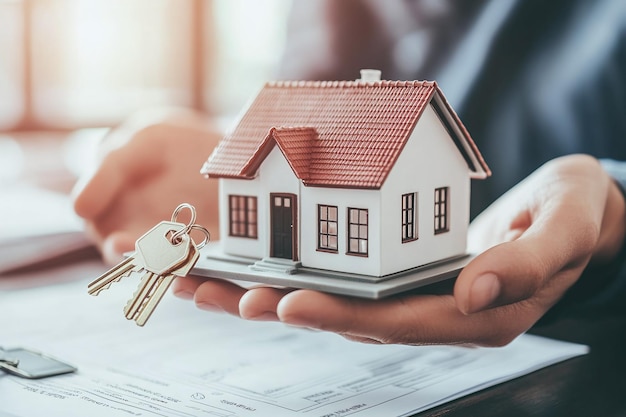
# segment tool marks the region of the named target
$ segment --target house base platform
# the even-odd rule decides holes
[[[404,292],[445,280],[456,278],[462,269],[473,259],[473,255],[465,255],[444,260],[409,270],[381,277],[376,277],[354,274],[347,274],[317,269],[312,269],[300,266],[295,270],[284,271],[253,267],[259,264],[260,259],[231,256],[224,254],[218,242],[211,242],[201,250],[200,258],[191,272],[191,275],[229,280],[246,287],[266,286],[309,289],[331,293],[371,299],[378,299]],[[272,262],[270,258],[261,263]]]

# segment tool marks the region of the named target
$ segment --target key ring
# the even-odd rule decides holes
[[[182,203],[177,207],[173,213],[171,220],[173,222],[177,222],[177,218],[181,211],[186,208],[190,210],[191,214],[191,218],[186,228],[186,229],[190,229],[193,224],[195,224],[196,218],[196,211],[195,207],[188,203]]]
[[[177,218],[181,211],[186,208],[190,210],[191,214],[191,218],[188,224],[182,229],[176,232],[171,236],[170,241],[174,244],[179,243],[183,235],[189,234],[195,224],[196,218],[196,211],[195,207],[190,204],[186,203],[182,203],[174,211],[172,216],[171,221],[177,223]]]
[[[186,203],[181,203],[175,210],[172,216],[171,221],[177,223],[177,218],[181,211],[186,208],[190,210],[191,214],[191,218],[188,224],[182,229],[176,232],[170,237],[170,241],[174,244],[179,243],[184,235],[190,235],[192,230],[197,230],[204,234],[205,238],[196,246],[198,250],[204,247],[210,240],[210,232],[205,228],[195,223],[197,216],[195,207],[190,204]]]
[[[200,244],[196,245],[196,246],[198,250],[203,248],[210,240],[210,233],[205,227],[195,224],[194,223],[191,227],[192,230],[197,230],[203,233],[205,237],[200,243]]]

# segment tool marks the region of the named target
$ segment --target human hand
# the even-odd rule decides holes
[[[215,311],[223,311],[253,320],[278,320],[293,325],[335,332],[351,340],[374,343],[429,344],[465,344],[497,346],[506,344],[528,329],[554,305],[577,280],[589,262],[601,264],[610,261],[619,251],[625,235],[625,203],[620,191],[596,160],[588,156],[574,155],[554,160],[542,167],[499,199],[476,219],[470,227],[470,249],[480,254],[464,269],[457,279],[452,293],[434,294],[410,293],[375,301],[334,295],[308,290],[283,290],[265,287],[247,290],[225,281],[188,277],[175,281],[174,292],[181,297],[194,299],[199,308]]]
[[[193,204],[197,210],[197,222],[210,230],[215,240],[218,233],[218,216],[217,183],[203,178],[199,172],[202,165],[221,136],[212,127],[210,123],[197,114],[181,110],[160,110],[139,113],[109,134],[103,141],[100,148],[100,163],[94,174],[79,180],[74,190],[74,207],[77,213],[86,220],[87,231],[100,249],[107,263],[115,263],[119,261],[123,252],[133,250],[135,240],[161,220],[169,220],[175,208],[182,202]]]

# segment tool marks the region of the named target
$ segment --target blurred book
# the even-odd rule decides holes
[[[92,246],[85,234],[82,220],[74,213],[69,196],[55,192],[22,185],[20,186],[8,186],[0,188],[0,274],[13,270],[39,264],[83,250]]]

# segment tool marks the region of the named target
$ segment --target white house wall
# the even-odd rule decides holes
[[[225,253],[259,259],[270,255],[270,193],[290,193],[298,196],[297,211],[298,258],[305,267],[376,276],[383,276],[449,257],[465,253],[469,215],[470,184],[468,167],[432,107],[428,105],[403,151],[380,190],[358,190],[315,187],[304,187],[295,175],[277,145],[262,163],[257,176],[254,180],[220,179],[220,233]],[[229,216],[228,195],[257,196],[258,224],[258,239],[228,236]],[[368,209],[368,257],[347,255],[347,207]],[[338,206],[338,253],[318,251],[318,204]],[[402,244],[401,195],[417,191],[417,240]],[[449,232],[434,235],[434,188],[449,187]]]
[[[222,240],[223,249],[225,253],[259,259],[270,255],[270,208],[269,193],[287,193],[298,194],[299,182],[279,149],[276,145],[262,164],[257,177],[251,180],[239,179],[220,179],[220,236],[225,236]],[[258,239],[229,236],[229,213],[228,200],[229,195],[257,196],[258,234]]]
[[[356,190],[336,188],[302,187],[302,193],[300,206],[302,214],[300,224],[301,233],[300,246],[301,259],[303,266],[321,269],[376,276],[380,276],[380,265],[381,257],[380,250],[381,240],[380,229],[373,220],[380,218],[380,190]],[[368,229],[368,257],[348,255],[347,229],[348,227],[347,212],[349,208],[367,209],[370,222]],[[318,236],[318,204],[338,206],[338,250],[336,254],[317,250]]]
[[[381,189],[382,216],[381,221],[384,254],[381,260],[383,275],[400,271],[456,255],[464,254],[466,250],[467,230],[469,219],[470,182],[467,164],[458,150],[432,107],[428,106],[416,126],[412,135]],[[417,240],[402,244],[401,195],[417,191]],[[434,235],[434,189],[441,187],[449,187],[449,232]]]

